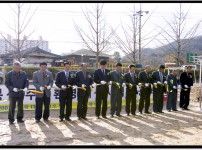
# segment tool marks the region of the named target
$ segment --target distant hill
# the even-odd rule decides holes
[[[172,43],[156,48],[152,49],[153,48],[143,48],[142,51],[142,62],[143,66],[147,64],[151,65],[155,67],[159,65],[160,64],[167,62],[173,62],[173,60],[171,59],[169,59],[169,55],[174,54],[172,55],[176,55],[176,53],[175,49],[177,46],[176,42],[172,42]],[[183,60],[183,64],[186,64],[186,54],[191,52],[193,53],[197,53],[198,55],[202,55],[202,36],[196,36],[198,37],[194,37],[187,45],[186,48],[182,50],[183,54],[182,54],[184,59]],[[130,62],[130,61],[127,56],[123,56],[122,59],[123,62]],[[183,39],[182,41],[183,43],[187,43],[188,41],[187,39]],[[171,49],[171,47],[174,47],[174,49]]]

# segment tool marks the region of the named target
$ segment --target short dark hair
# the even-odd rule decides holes
[[[103,59],[100,60],[100,65],[106,65],[107,63],[107,61]]]
[[[70,65],[71,66],[70,62],[66,61],[68,62],[64,62],[64,67],[66,65]]]
[[[122,67],[122,64],[120,63],[116,63],[116,68],[118,66]]]
[[[159,65],[159,69],[165,69],[165,65],[161,65],[163,64]]]
[[[81,67],[83,67],[83,66],[88,64],[84,63],[81,63]]]
[[[45,65],[47,66],[47,63],[46,62],[42,62],[41,61],[40,66]]]
[[[187,66],[186,68],[188,69],[189,68],[194,68],[191,66]]]
[[[130,64],[128,67],[130,70],[133,66],[134,68],[137,67],[133,64]]]

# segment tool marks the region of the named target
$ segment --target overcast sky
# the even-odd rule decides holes
[[[35,27],[35,31],[30,39],[38,39],[39,36],[42,36],[44,40],[49,41],[49,48],[52,52],[58,54],[71,52],[69,51],[73,50],[77,50],[84,47],[80,38],[75,30],[73,21],[80,25],[83,29],[87,28],[85,19],[82,13],[81,8],[85,9],[85,5],[91,10],[93,3],[89,4],[79,3],[52,3],[48,4],[38,3],[31,4],[31,14],[35,8],[38,8],[30,24],[27,28],[26,33],[27,35]],[[169,21],[173,21],[173,14],[180,8],[178,3],[144,3],[141,5],[143,11],[149,11],[148,15],[144,14],[142,17],[142,22],[144,22],[153,10],[153,13],[143,28],[142,31],[143,36],[147,34],[152,31],[151,35],[157,34],[157,31],[155,31],[158,25],[162,27],[166,26],[165,18]],[[131,24],[130,20],[131,19],[127,16],[132,14],[134,3],[105,3],[103,13],[104,11],[105,19],[106,23],[114,28],[115,28],[121,24],[121,22],[124,24]],[[14,32],[9,28],[7,24],[13,27],[14,25],[14,14],[11,8],[15,9],[15,4],[4,4],[0,3],[0,31],[8,34],[14,35]],[[202,19],[202,3],[183,3],[183,9],[186,10],[190,7],[189,15],[187,19],[187,31],[200,19]],[[147,45],[147,47],[153,48],[161,44],[155,41]],[[24,5],[22,12],[23,16],[30,5],[30,3]],[[202,26],[200,26],[197,35],[202,35]],[[112,53],[117,50],[115,46],[112,46],[112,50],[108,53]],[[118,34],[122,35],[121,26],[117,30]],[[135,4],[137,12],[139,8],[139,3]],[[162,37],[158,37],[159,39],[163,41]]]

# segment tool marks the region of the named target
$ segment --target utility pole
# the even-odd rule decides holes
[[[148,11],[142,11],[141,4],[140,2],[140,9],[137,13],[139,16],[139,51],[138,64],[141,64],[141,33],[142,27],[141,22],[141,18],[143,15],[143,13],[147,14],[150,12]]]

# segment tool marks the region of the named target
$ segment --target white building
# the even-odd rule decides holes
[[[29,48],[36,47],[38,46],[39,48],[50,52],[49,48],[49,44],[48,41],[44,41],[40,35],[39,40],[25,40],[24,42],[21,50],[24,50]],[[4,54],[10,52],[17,49],[13,48],[14,45],[16,48],[17,46],[17,39],[11,39],[11,36],[7,36],[7,39],[9,42],[5,41],[7,40],[2,39],[0,39],[0,54]],[[20,40],[20,45],[22,44],[23,40]],[[12,47],[11,44],[13,45]],[[25,36],[24,38],[26,38]]]

